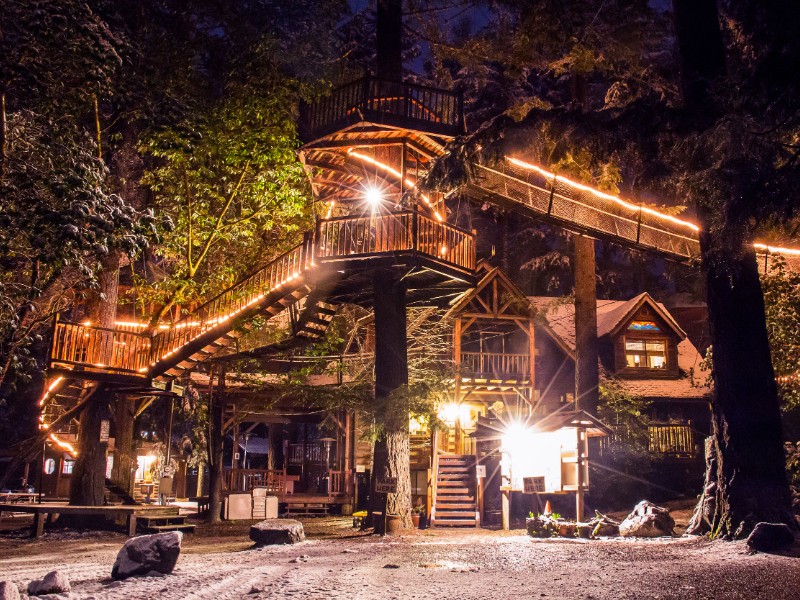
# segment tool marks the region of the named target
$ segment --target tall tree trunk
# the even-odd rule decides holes
[[[134,475],[136,468],[136,458],[133,445],[135,402],[126,398],[118,398],[114,408],[115,442],[115,457],[111,478],[114,483],[129,493],[133,492]]]
[[[220,522],[222,491],[223,467],[223,424],[225,393],[224,389],[225,383],[225,367],[220,367],[219,377],[216,394],[212,393],[209,401],[211,405],[210,415],[211,421],[211,429],[208,442],[209,458],[209,511],[206,517],[206,522],[211,523]]]
[[[111,413],[109,403],[111,393],[106,389],[102,388],[97,391],[87,407],[81,412],[78,439],[78,452],[71,477],[70,484],[69,504],[83,506],[100,506],[104,504],[107,441],[103,442],[100,437],[102,421],[106,420],[110,421]]]
[[[744,537],[758,521],[784,522],[795,528],[786,476],[780,410],[766,329],[764,303],[754,251],[725,242],[725,228],[711,228],[712,222],[719,221],[718,216],[700,198],[697,202],[701,228],[701,258],[707,289],[708,314],[713,355],[713,399],[711,456],[707,459],[708,470],[705,488],[693,520],[696,534],[704,531],[702,513],[707,511],[706,526],[713,535],[729,538]],[[688,119],[699,132],[715,123],[715,97],[710,93],[714,83],[720,83],[725,73],[725,55],[716,0],[674,0],[675,25],[680,53],[683,96]],[[734,228],[748,215],[726,214],[726,224]]]
[[[370,512],[383,512],[384,496],[374,493],[376,480],[386,477],[396,477],[398,482],[397,493],[386,495],[386,513],[401,516],[401,527],[411,528],[411,496],[409,436],[408,424],[409,412],[403,389],[408,384],[406,294],[405,286],[392,271],[377,271],[374,280],[375,336],[375,380],[376,424],[380,434],[374,445]]]
[[[775,377],[770,357],[763,299],[754,252],[747,252],[729,268],[704,261],[707,288],[709,320],[713,351],[713,368],[714,390],[712,421],[716,468],[715,511],[710,524],[712,534],[732,538],[739,538],[748,534],[758,521],[783,522],[795,527],[786,475],[781,418]],[[704,255],[708,254],[709,236],[702,235]]]
[[[599,346],[597,334],[596,273],[594,239],[576,234],[574,242],[575,320],[576,344],[575,385],[576,407],[593,414],[597,412],[599,377]]]
[[[377,62],[377,77],[394,81],[401,81],[403,76],[402,67],[402,0],[378,0],[376,16]]]
[[[81,414],[78,441],[78,452],[70,485],[70,504],[79,505],[102,505],[104,497],[107,443],[99,443],[100,421],[111,419],[110,406],[114,399],[114,392],[101,385]],[[100,327],[113,328],[116,317],[118,293],[120,253],[114,250],[103,259],[98,277],[98,289],[90,305],[93,309],[89,313]],[[114,351],[110,332],[103,343],[107,356],[104,362],[110,362],[110,353]]]

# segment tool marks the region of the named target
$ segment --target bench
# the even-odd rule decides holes
[[[34,518],[33,529],[34,538],[43,535],[45,522],[51,520],[54,515],[91,515],[114,519],[125,518],[127,535],[131,537],[136,536],[137,518],[147,516],[177,516],[179,512],[178,507],[140,506],[123,505],[109,506],[74,506],[58,503],[46,503],[42,504],[26,503],[1,503],[0,512],[4,511],[33,514]]]

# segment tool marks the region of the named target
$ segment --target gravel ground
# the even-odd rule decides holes
[[[49,533],[39,540],[26,540],[7,532],[0,537],[0,579],[11,579],[23,589],[29,581],[57,568],[68,574],[75,598],[145,598],[182,599],[267,598],[374,599],[413,598],[581,598],[602,600],[621,599],[800,599],[800,549],[780,555],[749,554],[743,542],[715,542],[694,538],[646,540],[533,540],[519,530],[508,532],[480,530],[427,530],[393,538],[381,538],[352,530],[348,519],[329,518],[305,521],[310,540],[291,547],[254,548],[247,539],[247,524],[227,524],[212,528],[201,526],[197,534],[184,536],[184,550],[172,576],[135,578],[120,582],[110,581],[111,566],[124,538],[121,534]]]

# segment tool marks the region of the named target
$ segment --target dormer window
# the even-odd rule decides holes
[[[666,340],[660,339],[637,339],[629,337],[625,339],[626,359],[627,367],[632,368],[663,369],[667,368],[666,349]]]

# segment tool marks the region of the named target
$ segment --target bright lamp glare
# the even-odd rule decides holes
[[[374,207],[378,205],[382,200],[382,193],[377,187],[371,187],[366,190],[365,198]]]

